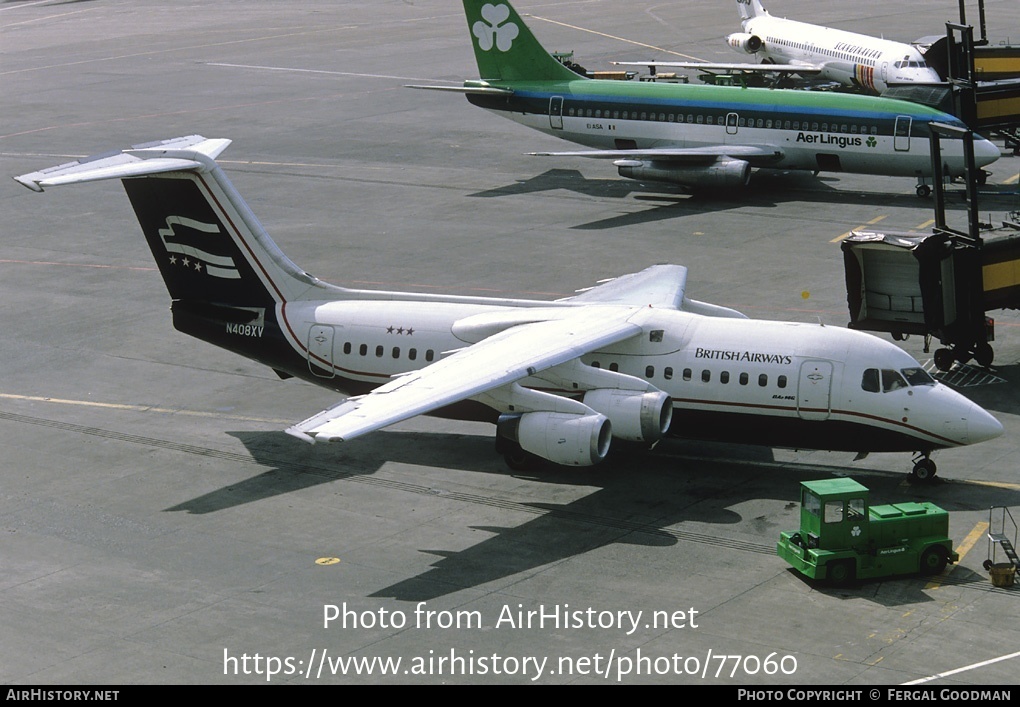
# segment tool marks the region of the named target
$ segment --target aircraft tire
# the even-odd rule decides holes
[[[934,461],[929,458],[925,458],[917,462],[914,466],[911,475],[914,481],[922,483],[930,483],[936,475],[937,471],[937,467]]]

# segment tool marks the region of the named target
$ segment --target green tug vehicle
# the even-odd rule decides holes
[[[948,564],[960,560],[948,535],[949,513],[931,502],[911,502],[873,506],[869,505],[869,489],[852,479],[838,478],[801,482],[801,519],[799,531],[781,533],[776,552],[799,572],[813,579],[825,580],[834,585],[844,585],[853,581],[909,574],[940,574]]]

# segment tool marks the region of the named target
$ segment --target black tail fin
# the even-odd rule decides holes
[[[15,178],[37,192],[48,186],[116,178],[121,179],[170,294],[175,301],[231,306],[270,307],[290,301],[321,296],[323,288],[336,290],[297,268],[275,245],[214,159],[229,144],[230,140],[210,140],[197,135],[147,144],[63,165]]]

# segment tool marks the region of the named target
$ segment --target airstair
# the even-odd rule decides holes
[[[1004,506],[993,506],[989,509],[988,544],[988,559],[984,562],[984,566],[990,573],[993,584],[997,586],[1012,586],[1016,570],[1020,565],[1020,558],[1017,554],[1016,548],[1018,527],[1008,509]],[[996,562],[999,551],[1006,557],[1007,562]]]

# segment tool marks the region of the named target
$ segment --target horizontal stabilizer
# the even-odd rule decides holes
[[[444,86],[422,85],[404,85],[408,88],[427,90],[442,91],[476,95],[512,95],[513,91],[509,89],[494,87],[486,85],[473,85],[469,83],[462,86]]]
[[[193,135],[134,146],[129,149],[105,153],[19,176],[14,179],[34,191],[41,192],[46,187],[110,179],[120,179],[168,172],[189,170],[208,171],[216,166],[215,159],[230,143],[230,139],[208,139],[198,135]]]

